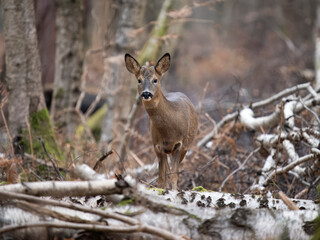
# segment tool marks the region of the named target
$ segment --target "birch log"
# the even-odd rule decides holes
[[[0,191],[4,191],[28,194],[38,196],[65,197],[63,196],[91,196],[109,194],[122,193],[122,187],[117,187],[117,180],[95,180],[93,181],[56,181],[34,182],[27,182],[19,184],[15,184],[0,186]]]
[[[130,237],[147,237],[146,233],[167,239],[276,239],[285,236],[291,239],[307,239],[311,237],[302,229],[306,221],[311,221],[317,216],[319,208],[313,201],[305,200],[286,200],[294,204],[291,208],[306,209],[293,211],[288,210],[288,206],[279,199],[258,195],[252,195],[232,194],[203,191],[166,191],[159,189],[147,190],[144,186],[129,179],[126,179],[135,190],[124,197],[132,199],[131,203],[114,205],[98,200],[101,207],[101,202],[107,206],[106,210],[98,209],[98,205],[89,207],[78,205],[66,199],[62,201],[43,199],[22,194],[13,194],[0,190],[0,199],[12,199],[11,204],[17,200],[40,204],[48,209],[46,212],[54,211],[75,217],[86,219],[86,224],[76,225],[72,223],[51,220],[44,215],[40,218],[32,215],[32,211],[20,210],[15,209],[5,204],[0,208],[3,217],[1,219],[6,220],[6,226],[1,231],[14,230],[19,220],[19,228],[29,227],[28,231],[36,226],[55,227],[56,232],[60,227],[70,229],[83,229],[99,231],[117,232],[122,238],[131,239]],[[102,227],[97,216],[104,218],[108,223],[108,228]],[[138,235],[131,235],[138,231],[144,232]],[[22,218],[26,213],[29,218]],[[96,228],[89,221],[95,222]],[[60,234],[68,232],[60,230]],[[80,234],[78,230],[72,232]],[[108,232],[105,235],[100,236],[110,236]]]

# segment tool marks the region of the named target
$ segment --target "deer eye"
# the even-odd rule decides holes
[[[142,80],[140,79],[138,79],[138,84],[141,84],[142,82]]]
[[[154,79],[153,82],[155,84],[159,81],[156,79]]]

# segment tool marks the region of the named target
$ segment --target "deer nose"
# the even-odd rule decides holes
[[[147,91],[143,91],[141,95],[141,97],[145,100],[152,100],[150,99],[154,96],[153,95],[151,92]]]

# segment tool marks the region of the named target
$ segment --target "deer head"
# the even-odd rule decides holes
[[[170,54],[166,52],[159,60],[155,66],[149,66],[151,67],[143,66],[141,67],[137,60],[129,54],[125,54],[125,64],[128,71],[136,76],[138,84],[138,92],[141,97],[143,101],[151,101],[154,97],[158,96],[161,91],[161,87],[160,82],[162,75],[169,69],[170,63]]]

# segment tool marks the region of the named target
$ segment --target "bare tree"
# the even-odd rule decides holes
[[[65,126],[64,132],[67,139],[71,139],[74,135],[76,127],[78,124],[78,118],[74,110],[72,111],[80,95],[80,89],[83,60],[83,1],[59,0],[56,3],[56,24],[57,28],[56,43],[56,52],[54,86],[52,105],[51,112],[52,119],[55,119],[60,126]],[[65,113],[61,113],[64,109],[68,109]]]
[[[34,137],[42,136],[50,146],[50,150],[54,149],[54,153],[58,154],[57,146],[53,134],[52,128],[47,110],[45,104],[41,81],[41,70],[36,31],[35,25],[34,6],[33,0],[10,0],[8,1],[2,1],[2,7],[4,23],[5,40],[6,48],[6,79],[9,95],[8,103],[9,115],[9,124],[11,135],[16,138],[27,131],[27,122],[30,121],[32,133]],[[38,148],[34,144],[33,148]]]
[[[34,21],[33,1],[27,0],[22,1],[2,1],[4,22],[4,26],[6,50],[6,66],[7,70],[6,80],[8,85],[9,95],[9,121],[11,134],[14,136],[18,135],[19,131],[26,127],[26,118],[30,113],[34,113],[44,108],[45,107],[43,93],[42,95],[41,76],[39,55],[37,49],[37,43],[36,32],[34,27],[35,19]]]
[[[102,147],[106,147],[113,139],[116,143],[119,139],[114,135],[115,131],[121,133],[117,135],[121,140],[121,134],[123,128],[121,122],[124,123],[128,115],[134,100],[135,93],[130,90],[130,83],[123,73],[126,74],[123,62],[123,56],[125,51],[129,51],[131,52],[137,49],[138,45],[137,43],[138,37],[134,34],[134,30],[141,26],[143,16],[146,3],[146,1],[133,0],[135,1],[122,1],[117,4],[119,4],[118,9],[122,9],[121,10],[116,29],[114,45],[111,56],[107,56],[104,63],[105,71],[104,80],[106,84],[107,102],[108,110],[103,124],[100,145]],[[121,91],[119,91],[119,87],[121,87]]]

